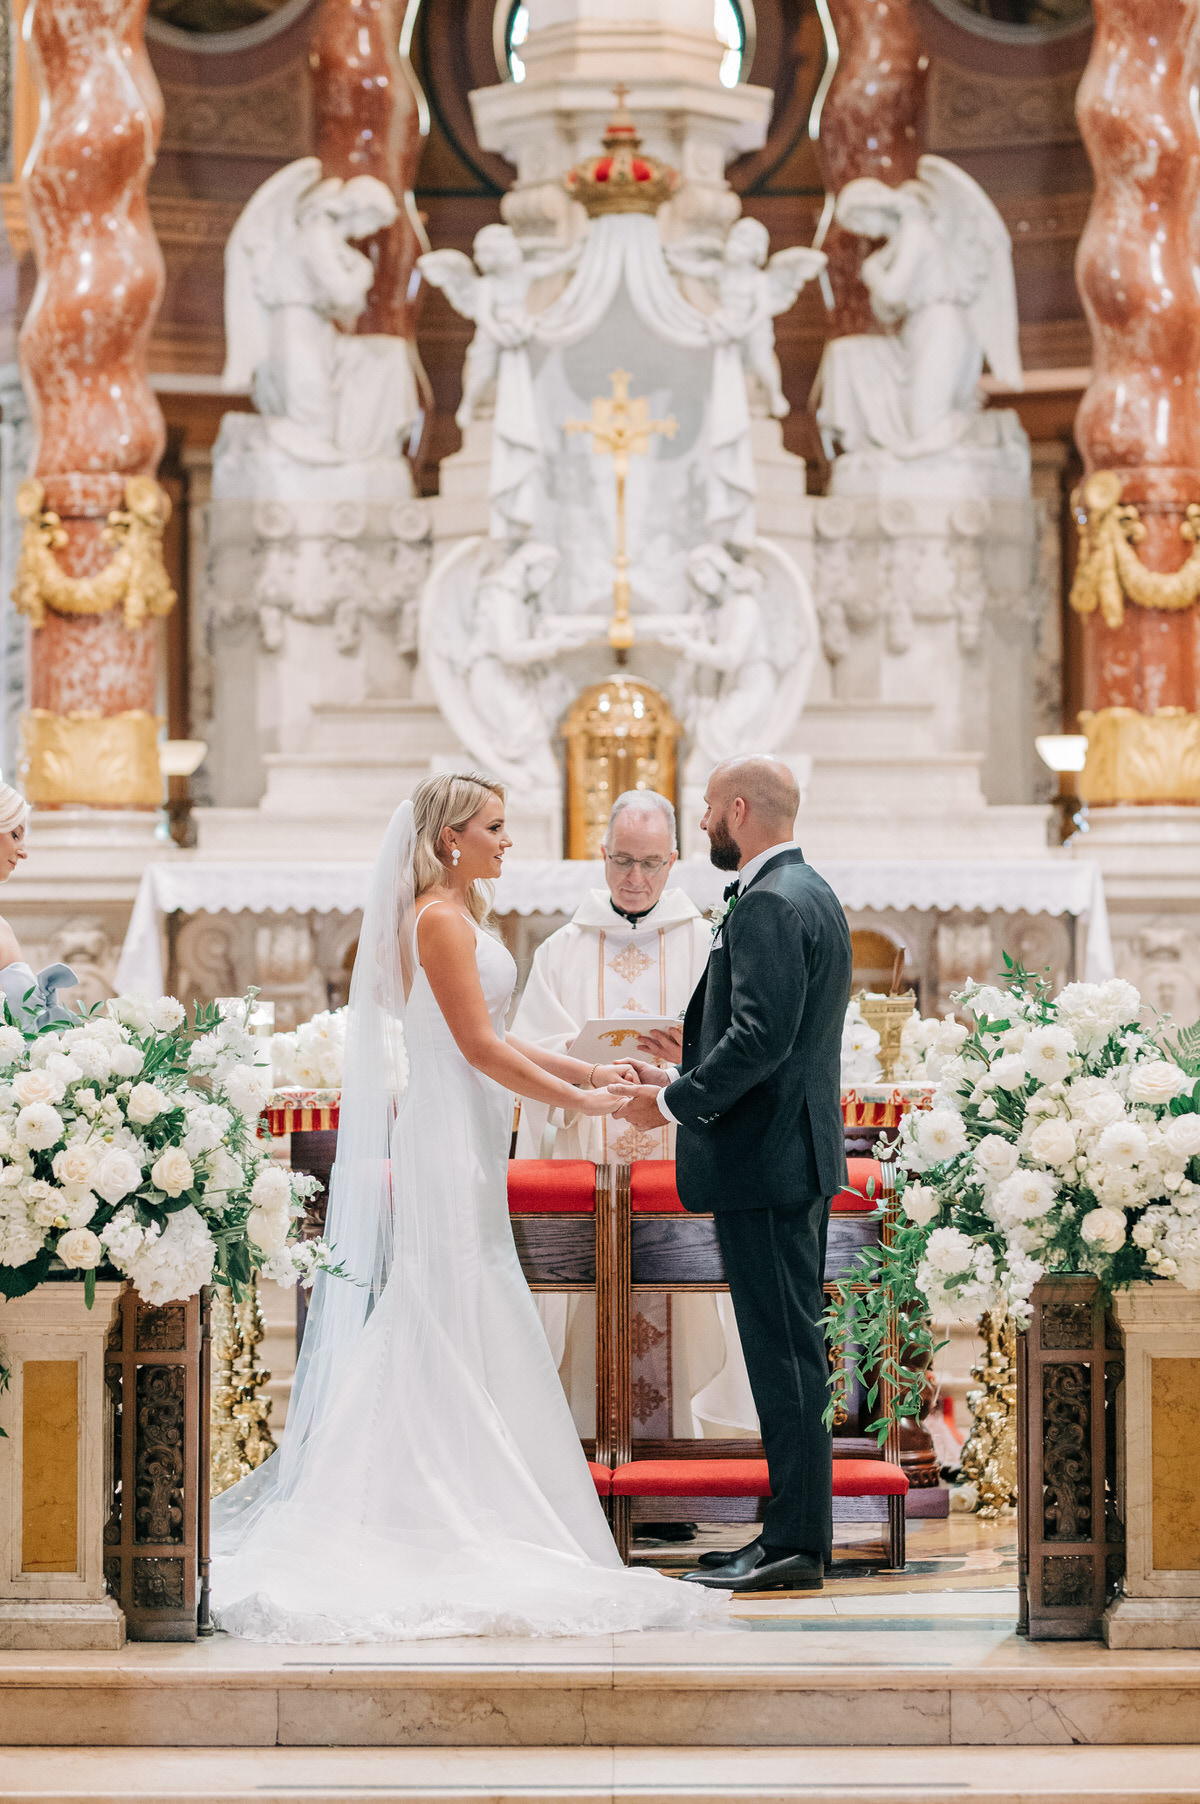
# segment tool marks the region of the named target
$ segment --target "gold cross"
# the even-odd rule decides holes
[[[652,434],[673,438],[677,430],[677,420],[670,415],[660,420],[650,420],[647,397],[629,397],[630,372],[619,369],[611,373],[612,395],[593,398],[589,420],[568,420],[564,427],[568,434],[590,433],[594,455],[612,455],[616,488],[616,517],[613,598],[614,611],[609,630],[609,641],[617,655],[618,664],[623,664],[635,637],[630,616],[631,591],[629,582],[626,531],[626,483],[631,455],[647,455]]]

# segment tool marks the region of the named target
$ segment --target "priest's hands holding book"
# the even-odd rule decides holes
[[[651,1030],[637,1040],[638,1050],[665,1062],[669,1065],[677,1065],[682,1057],[683,1043],[683,1029],[681,1025],[666,1030],[658,1029]],[[653,1067],[640,1067],[645,1070]]]

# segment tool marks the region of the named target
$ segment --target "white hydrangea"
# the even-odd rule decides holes
[[[124,1263],[124,1270],[140,1296],[153,1306],[188,1298],[197,1293],[212,1277],[217,1245],[202,1217],[193,1206],[188,1205],[170,1215],[163,1230],[152,1238],[146,1238]]]
[[[1056,1013],[1071,1030],[1078,1050],[1084,1057],[1097,1051],[1122,1027],[1135,1020],[1140,1011],[1141,1001],[1136,988],[1120,980],[1111,980],[1103,984],[1076,983],[1066,986],[1055,999]]]
[[[259,1115],[270,1092],[270,1074],[261,1068],[250,1065],[238,1064],[223,1073],[220,1080],[225,1097],[233,1111],[251,1121]]]

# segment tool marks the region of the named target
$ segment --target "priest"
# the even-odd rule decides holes
[[[682,890],[667,887],[677,856],[675,812],[669,800],[647,789],[620,794],[613,806],[602,847],[606,889],[592,889],[571,920],[538,947],[512,1027],[514,1034],[547,1050],[564,1051],[589,1019],[681,1016],[707,962],[713,930]],[[731,1439],[757,1435],[757,1421],[728,1297],[708,1292],[671,1297],[672,1432]],[[523,1101],[517,1151],[521,1158],[560,1157],[603,1163],[674,1157],[674,1125],[640,1130]],[[594,1434],[595,1358],[594,1300],[589,1295],[538,1294],[537,1302],[581,1436]]]

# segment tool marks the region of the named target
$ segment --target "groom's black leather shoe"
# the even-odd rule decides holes
[[[751,1542],[739,1550],[711,1550],[698,1556],[698,1566],[705,1570],[733,1568],[736,1564],[742,1572],[750,1570],[762,1545],[761,1537],[757,1537]]]
[[[789,1554],[784,1557],[770,1557],[760,1542],[754,1549],[747,1549],[723,1566],[696,1570],[682,1575],[683,1580],[738,1593],[778,1590],[819,1590],[823,1588],[824,1561],[806,1553]]]

